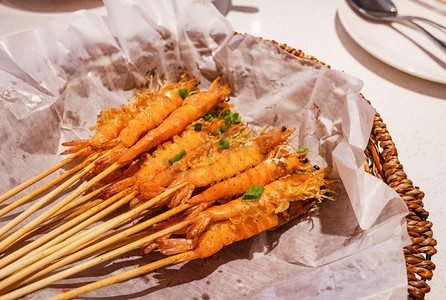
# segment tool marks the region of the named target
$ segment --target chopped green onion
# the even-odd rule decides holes
[[[296,151],[299,153],[309,152],[307,151],[310,149],[307,148],[300,148]]]
[[[309,171],[307,170],[301,169],[303,170],[299,170],[299,172],[304,173]]]
[[[229,118],[229,121],[234,124],[237,124],[241,122],[241,120],[238,113],[236,113],[232,114]]]
[[[218,143],[219,148],[227,149],[231,146],[230,145],[229,141],[222,139],[220,139]]]
[[[202,118],[206,121],[209,121],[215,118],[214,117],[212,114],[209,113],[207,114]]]
[[[255,201],[259,199],[262,194],[264,190],[264,187],[260,186],[250,186],[243,196],[242,202],[244,202]]]
[[[178,161],[183,157],[186,155],[186,151],[184,150],[183,150],[176,155],[176,156],[171,159],[168,160],[170,164],[172,164]]]
[[[224,125],[220,127],[222,132],[226,131],[230,126],[231,125],[225,124]]]
[[[214,133],[212,134],[215,136],[216,136],[222,133],[227,130],[230,126],[231,125],[225,124],[224,125],[217,129],[218,130]]]
[[[204,124],[200,123],[196,123],[195,125],[194,123],[194,130],[197,131],[201,131],[202,129],[202,125]]]
[[[184,99],[190,96],[188,89],[184,88],[185,89],[179,89],[179,95]]]
[[[224,110],[219,116],[220,119],[225,119],[230,116],[231,113],[230,110]]]

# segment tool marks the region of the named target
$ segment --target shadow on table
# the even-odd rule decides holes
[[[389,81],[406,89],[422,94],[446,100],[446,85],[419,78],[398,70],[389,65],[386,64],[373,56],[356,43],[349,35],[344,28],[339,18],[338,14],[336,14],[335,23],[336,32],[341,42],[347,51],[359,62],[368,69],[379,76]]]
[[[255,13],[259,11],[260,10],[256,7],[252,6],[242,6],[232,5],[232,0],[213,0],[213,3],[216,7],[221,13],[222,14],[226,16],[229,12],[230,11],[237,11],[247,13]]]

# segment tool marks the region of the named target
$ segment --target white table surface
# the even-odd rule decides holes
[[[446,220],[440,216],[446,215],[446,201],[442,195],[442,189],[446,180],[446,85],[432,82],[412,76],[387,65],[365,51],[350,37],[341,24],[337,12],[340,0],[284,0],[280,1],[270,0],[233,0],[232,2],[223,0],[220,5],[235,30],[241,33],[248,33],[287,44],[330,64],[332,68],[342,70],[364,80],[363,94],[369,99],[382,117],[398,149],[399,158],[408,176],[426,195],[424,199],[425,207],[430,213],[429,219],[434,225],[434,237],[438,240],[437,253],[432,259],[437,266],[433,278],[429,283],[432,289],[425,299],[445,299],[446,283]],[[91,1],[41,1],[18,0],[14,1],[0,1],[0,35],[28,29],[60,16],[61,14],[84,8],[103,14],[104,9],[97,0]]]

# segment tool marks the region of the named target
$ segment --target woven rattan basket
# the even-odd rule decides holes
[[[366,171],[382,180],[400,195],[408,207],[410,212],[406,217],[407,221],[407,229],[412,241],[412,245],[405,247],[404,250],[408,280],[408,299],[424,299],[426,293],[430,292],[430,288],[426,281],[432,279],[435,264],[431,261],[431,257],[437,252],[435,248],[437,242],[433,237],[432,224],[428,219],[429,213],[423,207],[423,201],[424,193],[409,180],[401,164],[398,159],[397,149],[380,115],[376,113],[367,149],[365,151]],[[266,42],[271,43],[300,58],[307,59],[326,65],[314,57],[305,54],[301,51],[286,45],[269,40],[263,40]]]

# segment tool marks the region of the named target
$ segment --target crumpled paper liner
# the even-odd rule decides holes
[[[310,148],[308,156],[312,163],[322,167],[334,165],[333,177],[341,179],[337,201],[325,203],[307,215],[275,230],[226,247],[212,257],[168,267],[134,279],[92,292],[88,296],[118,299],[191,297],[217,299],[230,297],[264,299],[274,297],[282,299],[309,298],[313,299],[378,297],[407,298],[407,279],[402,248],[409,243],[405,225],[406,206],[396,193],[380,180],[364,172],[364,151],[370,134],[374,111],[358,94],[363,82],[347,74],[298,58],[249,34],[233,36],[231,26],[208,1],[128,1],[105,1],[108,14],[105,18],[85,11],[74,13],[29,32],[3,37],[0,41],[0,134],[3,141],[0,146],[1,165],[0,184],[5,191],[60,160],[61,142],[92,136],[88,129],[95,124],[96,116],[101,110],[122,105],[132,94],[132,88],[144,86],[148,75],[159,75],[174,81],[184,71],[200,79],[202,88],[206,88],[215,77],[221,76],[232,88],[231,101],[244,120],[255,126],[287,126],[296,128],[291,146]],[[24,298],[41,298],[60,293],[62,288],[71,288],[138,266],[154,259],[157,255],[140,258],[136,251],[56,283]],[[11,219],[5,216],[3,223]]]

